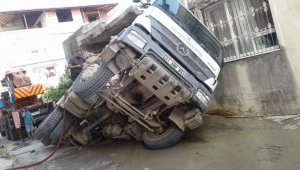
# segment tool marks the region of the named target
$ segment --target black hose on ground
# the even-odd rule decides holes
[[[45,162],[46,161],[55,154],[58,149],[61,145],[62,141],[64,137],[64,131],[65,127],[66,115],[67,114],[65,109],[64,108],[63,122],[63,126],[61,132],[60,137],[58,142],[49,156],[48,156],[42,160],[38,161],[38,162],[27,165],[17,167],[13,167],[5,170],[10,170],[25,169],[39,165]],[[67,93],[67,91],[65,91],[64,98],[64,102],[66,101]]]

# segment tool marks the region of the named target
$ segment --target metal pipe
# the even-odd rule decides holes
[[[143,126],[148,130],[152,132],[153,132],[153,129],[151,128],[140,120],[133,115],[131,113],[124,109],[119,106],[118,105],[118,104],[113,101],[106,96],[101,94],[99,95],[102,97],[107,101],[111,103],[116,107],[124,112],[131,117],[131,118],[139,123]]]
[[[103,121],[111,116],[112,113],[108,112],[106,112],[103,116],[91,125],[85,129],[87,130],[85,131],[89,132],[90,131]]]
[[[125,104],[136,112],[140,114],[141,116],[145,117],[145,114],[140,111],[125,100],[121,97],[119,96],[115,97],[120,100]]]

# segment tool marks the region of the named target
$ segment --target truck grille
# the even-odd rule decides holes
[[[177,49],[177,44],[183,44],[179,39],[172,34],[171,34],[169,30],[168,30],[163,26],[161,26],[164,33],[165,34],[160,33],[157,29],[157,32],[159,32],[162,39],[165,43],[177,53],[177,55],[180,55],[183,60],[193,69],[193,71],[204,74],[206,78],[214,77],[213,73],[209,70],[207,66],[199,59],[197,55],[193,53],[189,48],[188,51],[188,56],[184,56],[177,52],[176,47]],[[171,41],[172,40],[174,41]]]

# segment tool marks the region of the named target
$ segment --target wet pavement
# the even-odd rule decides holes
[[[187,133],[179,144],[171,148],[160,150],[149,150],[144,147],[142,143],[131,141],[108,141],[90,146],[84,147],[71,147],[64,146],[49,160],[41,165],[32,169],[51,169],[59,170],[72,169],[134,170],[179,170],[188,169],[195,170],[204,169],[209,170],[272,169],[279,170],[286,169],[293,170],[300,169],[300,149],[299,145],[300,141],[300,121],[299,116],[285,117],[249,118],[226,118],[218,116],[205,116],[205,125],[202,127]],[[36,162],[49,155],[53,148],[40,146],[38,141],[33,141],[31,145],[25,147],[31,147],[20,151],[21,147],[13,152],[20,152],[20,154],[9,158],[0,158],[0,169],[11,167],[3,162],[10,160],[16,165]],[[1,137],[0,139],[0,145],[11,145]],[[37,149],[32,150],[32,146]],[[8,153],[12,154],[11,149]],[[6,148],[12,148],[11,146]]]

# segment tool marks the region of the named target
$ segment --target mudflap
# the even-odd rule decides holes
[[[170,120],[183,131],[185,131],[185,123],[183,117],[179,114],[181,114],[181,112],[178,108],[174,108],[169,117]]]
[[[199,109],[195,108],[188,111],[184,113],[179,109],[178,108],[174,108],[172,112],[169,117],[169,119],[183,131],[186,129],[184,128],[193,129],[194,129],[202,125],[203,125],[202,114],[202,113]]]

